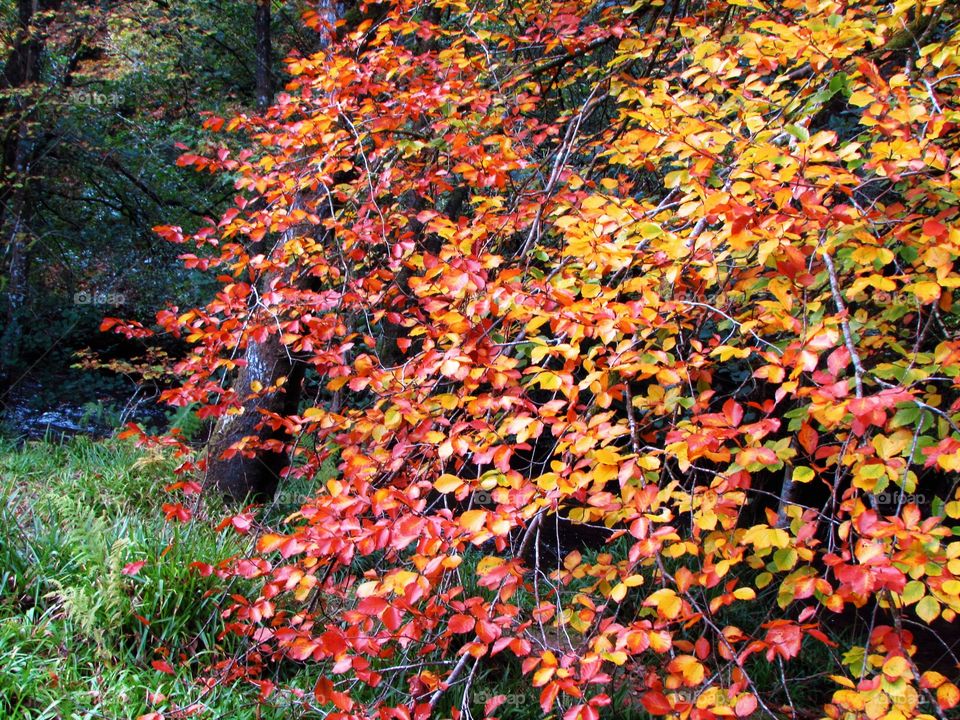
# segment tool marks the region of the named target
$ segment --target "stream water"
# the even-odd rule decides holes
[[[158,428],[167,426],[166,410],[138,392],[94,398],[58,398],[54,402],[41,400],[50,392],[42,393],[38,383],[24,383],[4,394],[0,392],[0,436],[18,440],[47,438],[55,441],[74,435],[106,437],[128,422],[132,421]]]

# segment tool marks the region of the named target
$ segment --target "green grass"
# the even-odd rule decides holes
[[[244,590],[238,586],[225,589],[216,577],[206,578],[189,567],[194,560],[210,563],[247,551],[250,540],[233,532],[212,530],[226,509],[207,504],[196,507],[198,522],[180,525],[165,522],[161,506],[171,498],[162,489],[173,477],[174,461],[118,441],[95,442],[81,437],[66,444],[30,443],[18,449],[0,440],[0,624],[0,717],[7,719],[135,718],[150,711],[170,711],[174,699],[181,707],[199,699],[207,709],[200,717],[297,717],[283,697],[256,715],[256,690],[251,686],[234,685],[205,693],[196,682],[207,662],[229,656],[236,641],[219,638],[221,609],[230,604],[229,592]],[[153,669],[151,662],[160,658],[158,648],[174,659],[175,676]],[[123,574],[124,565],[140,561],[147,563],[134,575]],[[147,693],[162,693],[171,699],[150,704]]]

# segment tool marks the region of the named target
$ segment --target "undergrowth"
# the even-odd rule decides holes
[[[131,718],[158,712],[166,720],[181,717],[246,719],[320,717],[311,699],[319,668],[287,661],[274,666],[278,690],[258,705],[258,689],[251,683],[203,684],[212,663],[248,650],[224,629],[220,613],[232,603],[231,594],[250,596],[256,590],[197,571],[196,562],[214,565],[223,559],[250,554],[255,537],[215,528],[230,511],[208,496],[193,508],[195,520],[185,525],[166,521],[162,505],[171,499],[163,489],[174,476],[174,460],[116,440],[100,441],[78,438],[62,445],[39,441],[18,448],[0,441],[0,644],[0,719]],[[502,697],[496,714],[504,720],[542,719],[537,690],[521,672],[519,662],[505,653],[477,668],[470,687],[470,710],[481,718],[486,700]],[[639,701],[640,669],[626,666],[616,671],[611,688],[617,718],[649,718]],[[793,696],[776,699],[807,705],[817,701],[828,648],[806,647],[801,665],[812,685],[793,688]],[[260,515],[267,526],[280,527],[291,507],[316,488],[311,484],[291,487]],[[751,674],[766,688],[780,685],[782,667],[759,659],[750,666]],[[469,595],[481,592],[472,569],[484,552],[470,548],[465,554],[463,582]],[[444,717],[461,704],[463,687],[457,686],[436,708]],[[624,557],[627,545],[622,541],[585,554],[609,553],[614,560]],[[725,621],[756,628],[767,617],[724,617]],[[515,602],[532,608],[537,598],[521,587]],[[373,699],[378,690],[353,688],[357,700]],[[624,615],[644,612],[643,607],[623,606]],[[333,461],[321,475],[335,473]],[[383,660],[384,672],[394,661]]]
[[[165,521],[162,505],[170,500],[162,488],[173,478],[174,461],[115,440],[98,442],[80,437],[62,445],[40,442],[17,447],[0,441],[0,630],[0,717],[7,719],[135,718],[155,711],[174,718],[178,710],[197,702],[198,717],[260,718],[295,717],[296,696],[280,697],[258,711],[254,686],[214,687],[209,691],[199,683],[209,663],[238,650],[231,638],[220,639],[220,611],[230,603],[229,593],[244,591],[190,566],[197,561],[210,564],[249,551],[251,538],[214,529],[227,511],[209,499],[195,508],[197,521],[182,525]],[[166,673],[165,659],[174,671]]]

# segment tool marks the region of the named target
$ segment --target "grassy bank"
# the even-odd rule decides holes
[[[253,687],[205,691],[197,682],[207,659],[231,652],[218,637],[220,608],[229,600],[224,589],[212,590],[220,582],[189,567],[193,561],[213,562],[243,551],[250,540],[231,531],[217,532],[213,529],[224,509],[203,505],[196,510],[201,521],[182,525],[165,522],[161,504],[170,500],[161,488],[172,479],[174,464],[164,456],[147,454],[119,441],[96,442],[79,438],[66,444],[30,443],[20,448],[0,443],[0,624],[0,718],[134,718],[156,711],[175,718],[177,709],[199,700],[206,710],[201,717],[255,718],[271,716],[270,707],[256,713]],[[164,657],[170,658],[174,673],[165,672]],[[276,716],[283,714],[283,703],[277,703]]]

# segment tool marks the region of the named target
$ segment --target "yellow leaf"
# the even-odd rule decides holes
[[[940,606],[936,599],[931,596],[927,596],[918,602],[916,609],[917,615],[926,622],[930,623],[938,617],[940,613]]]
[[[604,197],[599,195],[591,195],[583,200],[580,207],[585,210],[591,210],[600,208],[608,204],[608,200]]]
[[[682,601],[672,588],[665,588],[652,593],[643,603],[644,606],[655,607],[660,616],[669,619],[674,619],[679,615],[682,609]]]
[[[743,359],[749,357],[752,351],[748,348],[738,348],[726,345],[721,345],[716,348],[710,353],[711,357],[718,356],[721,362],[725,362],[732,357],[739,359]]]
[[[542,474],[536,481],[539,488],[547,492],[556,489],[558,482],[558,475],[553,472]]]
[[[649,455],[647,456],[641,457],[636,460],[636,465],[641,469],[650,471],[659,469],[660,465],[660,459]]]
[[[771,528],[765,525],[756,525],[747,529],[742,538],[742,543],[754,545],[758,549],[763,549],[771,547],[784,548],[789,545],[789,536],[785,530],[777,528]]]
[[[405,588],[419,577],[417,573],[405,570],[401,570],[388,577],[384,584],[389,586],[395,594],[402,594]]]
[[[657,237],[664,233],[660,225],[650,222],[642,223],[639,228],[641,236],[646,239]]]
[[[328,383],[327,388],[331,391],[336,391],[342,388],[350,379],[350,378],[346,376],[342,376],[333,379]]]
[[[539,687],[547,683],[556,671],[556,668],[552,667],[542,667],[535,672],[532,679],[532,685],[535,687]]]
[[[941,292],[941,287],[938,283],[931,281],[920,281],[922,282],[913,283],[904,287],[905,291],[915,295],[921,304],[929,304],[939,299]]]
[[[477,565],[477,575],[482,577],[494,569],[504,564],[503,558],[492,556],[486,556],[482,559],[481,559]]]
[[[704,680],[705,674],[705,669],[703,665],[697,661],[695,657],[691,655],[679,655],[669,663],[668,668],[672,673],[678,673],[682,676],[684,685],[691,687],[698,685]]]
[[[367,581],[357,586],[356,595],[360,598],[365,598],[373,595],[377,592],[379,584],[377,581]]]
[[[615,450],[608,448],[601,448],[594,451],[594,458],[600,463],[607,465],[617,465],[622,459]]]
[[[457,407],[459,401],[456,395],[450,393],[446,393],[435,396],[434,400],[439,403],[442,408],[446,410],[451,410]]]
[[[809,482],[814,478],[815,474],[811,468],[806,466],[799,466],[794,468],[792,478],[794,482],[805,483]]]
[[[593,471],[593,477],[597,486],[601,486],[618,477],[618,471],[615,465],[598,464]]]
[[[537,380],[541,388],[550,391],[555,391],[561,388],[562,383],[562,379],[556,374],[552,372],[546,371],[541,373],[537,376]]]
[[[908,663],[903,656],[895,656],[890,658],[883,664],[882,671],[888,678],[895,679],[905,675],[910,672]]]
[[[628,655],[623,651],[617,651],[613,652],[602,653],[602,657],[607,660],[618,666],[622,666],[628,659]]]
[[[476,532],[483,528],[486,521],[487,511],[483,510],[471,510],[464,513],[460,518],[459,523],[464,529],[470,532]]]
[[[455,491],[461,487],[464,483],[460,478],[450,474],[443,474],[435,481],[434,486],[437,491],[441,493],[447,493]]]

